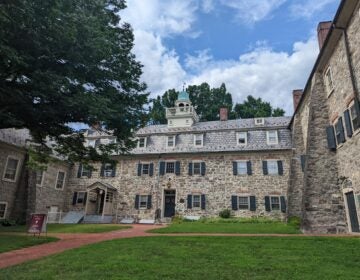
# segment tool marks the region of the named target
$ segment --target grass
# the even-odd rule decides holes
[[[1,270],[1,278],[5,280],[38,279],[145,279],[149,280],[162,279],[204,279],[208,280],[229,279],[302,279],[358,279],[360,272],[359,264],[360,260],[360,239],[354,238],[337,238],[289,237],[283,238],[271,237],[178,237],[158,236],[154,237],[123,239],[114,240],[90,245],[38,260]]]
[[[41,236],[40,238],[32,236],[8,235],[0,235],[0,253],[2,253],[26,247],[28,247],[41,244],[58,240],[57,238],[51,237],[47,237]]]
[[[48,233],[100,233],[130,228],[130,226],[126,226],[114,224],[48,224]],[[0,232],[27,232],[27,226],[14,226],[6,227],[0,226]]]

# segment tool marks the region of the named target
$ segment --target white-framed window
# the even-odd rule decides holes
[[[278,144],[278,131],[276,130],[271,130],[266,132],[267,134],[267,144],[270,145]]]
[[[172,136],[167,136],[167,147],[175,147],[175,135],[170,135]]]
[[[80,192],[77,192],[76,203],[78,204],[82,204],[86,201],[83,200],[85,200],[85,196],[86,192],[82,192],[84,191]]]
[[[342,124],[341,124],[338,122],[342,120],[341,119],[337,119],[335,123],[334,124],[334,128],[336,143],[338,145],[342,144],[341,137],[342,139],[342,132],[341,130]]]
[[[193,162],[193,174],[196,175],[201,175],[201,162]]]
[[[147,141],[146,137],[139,137],[138,140],[138,148],[142,148],[146,147]]]
[[[114,168],[115,168],[113,164],[109,163],[105,163],[104,166],[104,177],[112,177],[113,172]]]
[[[352,128],[354,132],[358,129],[360,128],[360,126],[358,126],[358,122],[360,117],[357,112],[355,103],[354,100],[351,104],[350,102],[349,109],[350,115]]]
[[[105,201],[111,203],[113,202],[113,193],[111,192],[107,192],[106,196]]]
[[[64,186],[66,173],[63,171],[58,171],[56,182],[55,189],[63,189]]]
[[[166,162],[165,165],[165,173],[175,173],[175,162]]]
[[[196,195],[198,194],[192,196],[192,208],[200,208],[201,206],[201,195]]]
[[[333,78],[332,73],[331,67],[329,66],[326,71],[324,76],[326,88],[327,89],[328,97],[331,94],[334,88]]]
[[[280,210],[280,197],[278,196],[270,196],[270,204],[271,210]]]
[[[247,144],[247,132],[237,132],[237,145],[244,146],[248,145]]]
[[[139,209],[147,209],[148,197],[148,195],[139,195]]]
[[[239,196],[238,199],[238,209],[245,209],[245,210],[249,209],[250,203],[250,197],[248,196]]]
[[[264,118],[255,118],[255,125],[261,126],[259,125],[264,125],[265,122]]]
[[[148,163],[143,163],[141,169],[142,167],[142,174],[144,175],[148,175],[149,173],[149,168],[150,164]]]
[[[45,172],[43,170],[39,170],[37,171],[36,172],[36,186],[40,187],[42,186]]]
[[[247,173],[247,162],[245,161],[238,161],[237,164],[237,174],[240,175],[246,175]]]
[[[0,219],[5,219],[6,215],[7,207],[7,202],[0,202]]]
[[[10,156],[8,156],[6,163],[5,169],[4,171],[3,180],[7,181],[14,182],[17,180],[17,176],[19,167],[20,160],[17,158]]]
[[[96,141],[95,139],[88,139],[87,141],[88,147],[95,147]]]
[[[203,134],[195,134],[194,137],[194,146],[198,147],[202,147],[203,145]]]
[[[91,176],[91,172],[90,168],[87,167],[83,165],[81,167],[81,177],[89,177]]]
[[[279,174],[278,169],[278,164],[277,160],[268,160],[267,162],[268,174],[272,175],[276,175]]]

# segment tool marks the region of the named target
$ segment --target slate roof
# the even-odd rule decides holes
[[[20,147],[25,147],[27,141],[31,141],[32,138],[29,132],[29,130],[25,129],[21,129],[9,128],[7,129],[0,129],[0,141],[1,141]]]

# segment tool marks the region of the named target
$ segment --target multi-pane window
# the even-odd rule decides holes
[[[167,146],[170,147],[174,147],[175,145],[175,135],[171,135],[173,136],[168,136],[167,139]]]
[[[112,177],[114,167],[113,164],[109,163],[105,163],[104,166],[104,176],[107,177]]]
[[[264,125],[264,118],[255,118],[255,125]]]
[[[203,146],[203,134],[195,134],[194,137],[194,145],[197,146]]]
[[[86,192],[78,192],[77,195],[76,199],[76,203],[84,203],[85,197]]]
[[[271,196],[270,198],[271,210],[280,210],[280,198],[277,196]]]
[[[138,140],[138,147],[141,148],[146,147],[146,138],[144,137],[140,137]]]
[[[40,170],[39,169],[36,173],[36,185],[38,186],[42,186],[43,177],[44,175],[44,171]]]
[[[111,192],[107,192],[105,201],[111,203],[113,202],[113,193]]]
[[[4,219],[6,214],[7,203],[5,202],[0,202],[0,219]]]
[[[239,145],[246,146],[247,144],[247,132],[238,132],[237,135],[237,144]]]
[[[95,145],[96,141],[94,140],[87,140],[88,146],[89,147],[95,147]]]
[[[193,165],[193,174],[197,174],[200,175],[201,173],[201,163],[199,162],[194,162]]]
[[[149,174],[149,164],[142,164],[142,174],[146,175]]]
[[[354,131],[359,128],[359,124],[358,126],[360,116],[359,116],[357,111],[356,109],[356,105],[354,102],[350,107],[349,109],[350,113],[351,119],[353,130]]]
[[[273,174],[277,174],[279,173],[278,170],[278,162],[274,160],[275,161],[270,160],[268,161],[267,162],[268,174],[275,175]]]
[[[193,195],[192,200],[192,207],[195,208],[200,208],[201,204],[201,196],[199,195]]]
[[[7,161],[4,175],[4,179],[10,180],[11,181],[15,181],[16,179],[17,171],[19,164],[19,160],[14,158],[8,157]]]
[[[55,188],[58,189],[62,189],[64,185],[65,179],[65,172],[61,171],[59,171],[57,177]]]
[[[325,73],[325,82],[328,94],[329,95],[332,91],[334,87],[333,83],[332,72],[330,66]]]
[[[166,162],[166,168],[165,173],[175,173],[175,163],[173,162]]]
[[[267,131],[267,144],[271,145],[274,144],[278,144],[278,134],[277,130],[270,130],[272,131]]]
[[[87,166],[82,165],[81,173],[81,177],[90,177],[91,173],[91,172],[90,168],[86,167]]]
[[[245,161],[241,161],[237,162],[237,174],[240,175],[246,175],[247,173],[247,162]]]
[[[146,195],[140,195],[139,198],[139,208],[142,209],[147,209],[148,196]]]
[[[343,142],[342,139],[342,130],[343,128],[342,123],[339,122],[343,121],[339,118],[335,124],[334,127],[335,131],[335,135],[337,143],[337,145],[341,144]]]
[[[238,209],[249,209],[249,197],[247,196],[239,196],[238,199]]]

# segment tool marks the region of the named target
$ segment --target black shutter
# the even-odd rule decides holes
[[[104,177],[105,165],[105,163],[102,163],[100,171],[100,176],[103,177]]]
[[[251,161],[247,161],[247,173],[248,175],[252,175],[252,166]]]
[[[304,172],[305,169],[306,155],[301,155],[300,158],[302,171]]]
[[[187,197],[187,208],[190,209],[192,208],[192,196],[190,193]]]
[[[89,167],[88,178],[91,178],[92,176],[92,167]]]
[[[206,166],[205,162],[201,162],[201,174],[203,177],[206,173]]]
[[[114,162],[112,165],[112,171],[111,176],[114,177],[116,176],[116,168],[117,166]]]
[[[86,205],[87,199],[87,192],[85,192],[84,197],[83,205]]]
[[[232,210],[238,210],[238,197],[236,196],[232,196],[231,198]]]
[[[180,161],[176,161],[175,164],[175,173],[176,175],[180,175]]]
[[[202,194],[201,197],[201,209],[205,210],[206,206],[206,199],[205,194]]]
[[[346,127],[347,135],[350,139],[351,138],[353,134],[351,122],[350,113],[348,109],[344,112],[345,125]]]
[[[286,211],[286,206],[285,197],[283,196],[280,197],[281,208],[281,212],[285,213]]]
[[[331,125],[326,128],[327,137],[328,147],[331,150],[336,150],[336,142],[335,138],[334,127]]]
[[[235,161],[233,161],[233,175],[237,175],[237,162]]]
[[[191,161],[188,166],[188,175],[191,175],[189,176],[193,175],[193,164]]]
[[[82,169],[82,165],[80,162],[78,169],[77,177],[80,178],[81,177]]]
[[[142,164],[140,163],[138,163],[137,170],[137,176],[141,176],[142,166]]]
[[[360,106],[359,102],[357,98],[355,98],[354,104],[357,117],[356,120],[355,124],[352,126],[354,126],[354,130],[355,130],[360,127]]]
[[[256,211],[256,197],[254,196],[250,196],[250,211]]]
[[[268,175],[268,172],[267,161],[263,161],[262,163],[263,173],[264,175]]]
[[[139,195],[136,195],[135,198],[135,206],[134,204],[135,208],[135,209],[139,209]]]
[[[75,205],[77,200],[77,192],[74,192],[72,201],[72,205]]]
[[[269,212],[270,210],[271,212],[270,203],[270,197],[269,196],[265,196],[265,210]]]
[[[338,120],[338,125],[340,133],[340,142],[343,143],[346,141],[344,129],[342,118],[343,117],[339,117]]]
[[[154,166],[154,164],[152,163],[150,163],[149,168],[149,176],[153,176]]]
[[[148,195],[147,205],[147,209],[151,209],[152,207],[152,195]]]
[[[160,175],[164,175],[165,173],[165,162],[161,161],[160,164],[159,173]]]
[[[283,163],[280,159],[278,162],[277,160],[278,169],[278,173],[279,175],[283,175]]]

